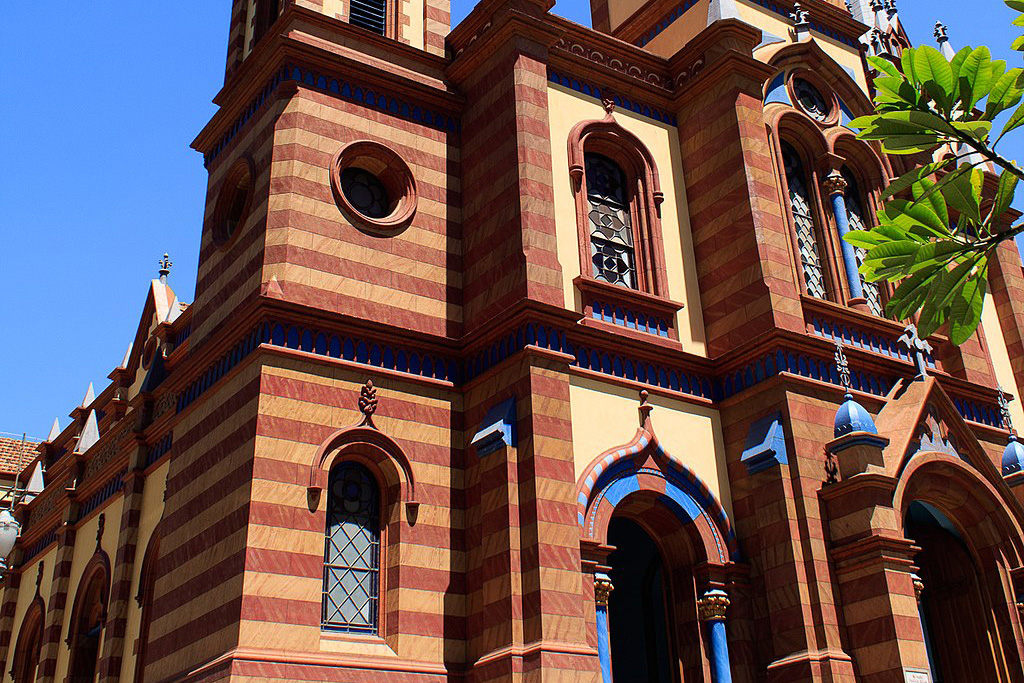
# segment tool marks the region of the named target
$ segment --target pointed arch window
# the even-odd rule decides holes
[[[789,199],[789,206],[796,235],[797,247],[805,289],[810,296],[823,299],[829,298],[829,293],[819,234],[814,215],[814,204],[809,189],[805,167],[799,154],[789,143],[783,142],[781,147]]]
[[[584,154],[586,177],[586,189],[591,250],[592,274],[596,279],[636,289],[638,285],[635,248],[629,191],[626,174],[616,162],[606,156],[591,151]]]
[[[41,599],[38,596],[30,606],[22,622],[15,648],[13,665],[11,673],[14,683],[32,683],[36,678],[43,638],[43,626],[45,610]]]
[[[866,210],[863,194],[855,176],[848,167],[844,166],[841,171],[843,177],[846,182],[845,202],[850,230],[870,230],[870,216]],[[882,290],[878,283],[868,282],[863,275],[858,273],[868,309],[874,315],[884,317],[885,304]],[[866,252],[862,247],[856,247],[855,251],[858,269],[863,263]]]
[[[326,628],[348,632],[378,634],[381,554],[381,522],[379,486],[370,471],[359,463],[346,461],[335,466],[329,474],[322,611],[322,625]]]
[[[109,573],[109,562],[104,555],[98,553],[84,574],[79,587],[72,615],[69,634],[66,642],[71,650],[71,656],[68,668],[68,683],[93,683],[97,674],[101,640],[105,625],[110,586]]]

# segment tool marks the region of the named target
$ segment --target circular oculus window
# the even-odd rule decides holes
[[[215,244],[222,246],[230,242],[249,215],[253,187],[251,162],[246,158],[238,161],[226,177],[215,207],[213,237]]]
[[[793,78],[793,91],[797,101],[802,109],[810,116],[816,120],[823,122],[827,120],[831,111],[831,108],[822,94],[815,86],[808,81],[802,78]]]
[[[392,234],[406,227],[411,221],[417,207],[417,198],[415,182],[409,167],[399,155],[384,145],[370,141],[357,141],[347,145],[336,155],[331,168],[331,184],[336,203],[342,211],[358,227],[376,234]]]

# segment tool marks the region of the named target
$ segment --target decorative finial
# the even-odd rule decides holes
[[[611,117],[613,114],[616,106],[615,101],[616,94],[609,86],[601,89],[601,103],[606,113],[606,117]]]
[[[923,379],[928,376],[926,360],[926,354],[930,354],[933,350],[928,341],[920,338],[915,325],[911,323],[907,325],[903,335],[897,340],[900,345],[904,346],[913,357],[917,372],[915,379]]]
[[[884,0],[884,7],[887,14],[891,20],[897,13],[896,2],[895,0]]]
[[[877,12],[884,10],[884,5],[883,0],[872,0],[870,4],[870,8],[872,11]]]
[[[645,429],[649,427],[650,413],[653,410],[653,406],[649,404],[649,392],[643,389],[640,393],[641,402],[638,408],[640,422],[640,426]]]
[[[36,596],[39,597],[41,589],[41,584],[42,580],[45,561],[40,561],[38,565],[37,574],[35,582]]]
[[[158,261],[158,265],[160,266],[159,273],[160,282],[166,284],[168,275],[173,264],[169,259],[169,254],[165,253],[162,259]]]
[[[850,0],[844,0],[844,3],[847,11],[851,14],[853,14],[853,8],[852,4]]]
[[[850,397],[851,378],[848,360],[844,352],[842,344],[837,341],[836,349],[834,357],[841,382],[846,392],[847,397]]]
[[[1006,395],[1002,387],[998,385],[998,395],[997,400],[1002,421],[1008,431],[1012,434],[1014,433],[1011,414],[1010,415],[1009,404]]]
[[[945,24],[940,21],[936,21],[934,28],[933,34],[937,42],[940,43],[948,41],[947,28]]]
[[[96,547],[97,551],[100,549],[105,528],[105,513],[100,513],[98,520],[98,525],[96,537]]]
[[[373,385],[372,380],[368,380],[361,390],[358,406],[364,417],[360,426],[368,426],[376,429],[373,419],[373,415],[376,411],[378,403],[377,396],[377,392]]]
[[[809,25],[808,12],[804,10],[799,2],[795,2],[793,9],[789,16],[798,30]]]

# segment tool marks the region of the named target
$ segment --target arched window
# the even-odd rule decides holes
[[[14,683],[33,683],[36,677],[42,644],[44,616],[45,612],[41,598],[38,598],[31,604],[22,622],[15,649],[12,675]]]
[[[620,166],[606,156],[589,151],[584,155],[585,163],[586,190],[593,278],[635,289],[638,285],[632,211],[630,204],[631,194],[626,175]]]
[[[338,464],[330,471],[328,492],[322,612],[322,625],[327,628],[350,632],[377,634],[379,618],[381,523],[379,486],[367,468],[358,463],[346,461]]]
[[[783,142],[781,147],[791,215],[795,230],[802,275],[806,292],[813,297],[824,299],[830,298],[819,235],[813,211],[814,203],[809,191],[808,178],[804,165],[800,156],[790,144]]]
[[[71,650],[71,657],[69,665],[69,683],[93,683],[96,677],[100,644],[106,617],[107,604],[109,592],[109,570],[103,562],[96,562],[93,568],[87,568],[79,587],[71,619],[69,634],[67,642]]]
[[[845,202],[850,230],[870,230],[870,215],[866,210],[864,196],[854,174],[845,165],[842,169],[843,177],[847,184],[845,195]],[[885,305],[881,288],[879,284],[866,281],[863,275],[859,275],[868,309],[873,315],[884,316],[884,309]],[[865,254],[864,248],[857,247],[855,250],[858,268],[862,265]]]
[[[350,0],[349,22],[353,25],[366,29],[380,35],[386,35],[387,19],[387,0]]]
[[[140,572],[139,588],[136,596],[136,600],[141,610],[138,640],[138,647],[136,652],[135,673],[134,683],[142,683],[144,678],[149,639],[150,623],[152,619],[152,609],[156,579],[158,574],[157,568],[159,553],[159,536],[154,536],[150,541],[143,560]]]

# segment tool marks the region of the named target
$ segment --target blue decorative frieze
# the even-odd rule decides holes
[[[963,418],[974,422],[998,428],[1002,428],[1002,420],[1000,415],[998,406],[994,405],[988,406],[982,405],[974,401],[957,397],[953,397],[953,402],[958,411]]]
[[[669,323],[667,319],[624,308],[610,303],[595,300],[591,304],[591,314],[594,319],[603,321],[627,328],[666,338],[669,338]]]
[[[615,94],[613,98],[616,108],[638,114],[659,122],[675,126],[677,121],[675,116],[659,109]],[[548,78],[550,82],[563,86],[587,96],[601,100],[601,87],[558,72],[548,68]]]
[[[123,488],[123,478],[127,471],[125,468],[113,476],[97,491],[85,501],[80,510],[79,518],[84,518],[99,507],[103,503],[117,493]]]
[[[842,386],[838,372],[832,359],[820,359],[804,354],[789,352],[779,349],[746,366],[742,369],[726,374],[721,380],[719,398],[723,399],[729,397],[782,372],[786,372],[804,377]],[[880,396],[886,396],[896,380],[861,371],[851,371],[851,387],[856,390]]]
[[[574,351],[576,361],[573,365],[581,368],[710,400],[714,398],[714,384],[710,378],[697,374],[659,364],[655,364],[600,350],[577,346]]]
[[[346,100],[400,117],[441,131],[458,132],[461,126],[458,119],[450,115],[408,102],[400,98],[348,80],[338,75],[323,74],[306,67],[288,64],[284,66],[260,92],[206,156],[204,163],[208,164],[219,155],[268,100],[274,91],[284,82],[295,82],[337,95]]]
[[[270,337],[270,329],[269,324],[263,323],[249,333],[225,354],[212,364],[195,380],[179,393],[176,404],[176,412],[180,413],[204,393],[247,356],[261,343],[268,341]]]
[[[176,345],[180,345],[186,341],[191,335],[192,331],[192,323],[190,319],[177,333],[175,339]]]
[[[895,339],[869,332],[854,326],[839,323],[818,317],[812,317],[811,321],[813,329],[815,335],[834,342],[841,342],[844,346],[866,350],[881,354],[905,362],[914,362],[908,350],[897,343]],[[925,359],[927,367],[934,369],[936,365],[932,354],[926,352]]]
[[[46,548],[57,540],[57,533],[59,525],[55,525],[54,527],[44,534],[34,543],[24,550],[24,563],[27,563],[42,552]]]
[[[171,448],[173,440],[173,433],[169,432],[149,447],[148,447],[145,460],[144,467],[149,467],[165,455]]]
[[[697,0],[685,0],[665,15],[648,31],[639,38],[635,44],[639,47],[643,47],[683,15],[687,11],[697,4]]]

